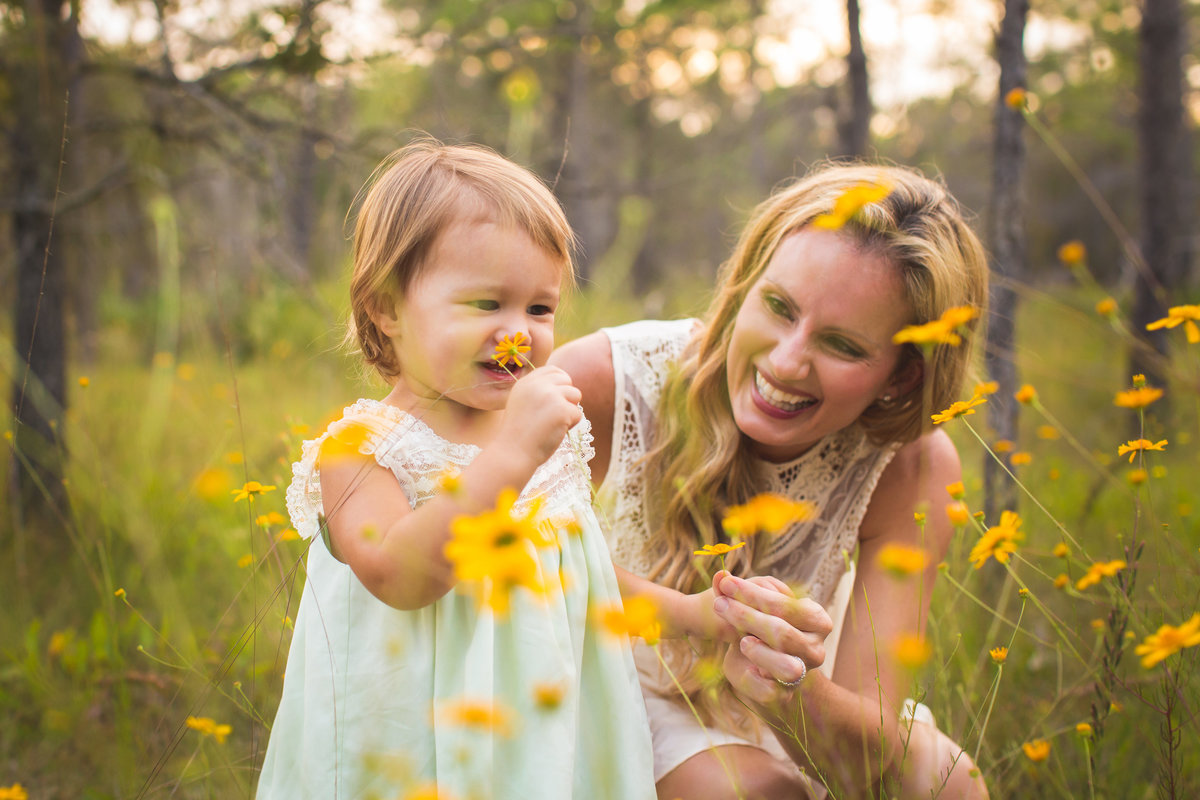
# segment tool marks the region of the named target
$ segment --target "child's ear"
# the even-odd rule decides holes
[[[385,292],[378,296],[373,303],[368,313],[371,320],[382,333],[390,338],[397,336],[399,332],[399,312],[397,300],[394,295]]]

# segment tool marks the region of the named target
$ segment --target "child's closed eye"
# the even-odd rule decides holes
[[[494,311],[500,308],[498,301],[492,300],[474,300],[468,302],[467,305],[485,311]]]

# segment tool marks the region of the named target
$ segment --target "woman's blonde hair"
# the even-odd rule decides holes
[[[721,515],[729,506],[743,503],[762,490],[762,476],[747,439],[734,423],[727,382],[726,359],[735,317],[784,238],[809,226],[818,215],[832,213],[838,199],[851,189],[865,185],[889,187],[886,198],[862,207],[839,231],[895,266],[903,281],[904,301],[912,311],[911,325],[933,321],[949,308],[970,305],[984,312],[987,296],[987,258],[956,202],[942,184],[904,167],[861,164],[830,164],[777,190],[754,210],[729,259],[720,268],[717,291],[698,334],[692,339],[675,371],[667,379],[660,399],[654,445],[646,460],[646,485],[652,487],[650,509],[661,556],[649,577],[688,593],[703,588],[709,576],[698,573],[691,554],[698,546],[719,541]],[[867,436],[878,445],[914,441],[927,427],[931,405],[934,411],[948,406],[959,394],[970,360],[970,334],[960,347],[937,345],[924,361],[921,380],[909,392],[886,403],[874,402],[857,420]],[[725,556],[727,569],[745,575],[754,561],[754,538],[747,546]],[[911,344],[905,345],[896,372],[922,360],[922,353]]]
[[[562,263],[564,281],[570,285],[574,277],[572,254],[576,240],[561,206],[546,185],[535,174],[481,145],[446,145],[425,136],[393,152],[375,170],[358,195],[361,200],[355,226],[351,289],[351,316],[346,339],[361,352],[364,362],[390,383],[401,370],[388,337],[376,326],[371,314],[379,312],[384,295],[402,295],[429,265],[428,256],[438,236],[457,219],[492,218],[503,226],[523,230],[539,246]]]

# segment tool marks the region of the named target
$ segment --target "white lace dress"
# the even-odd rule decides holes
[[[803,584],[812,598],[824,605],[835,623],[835,634],[826,640],[827,658],[820,670],[831,676],[837,648],[836,634],[847,605],[853,581],[853,558],[861,522],[880,476],[896,452],[896,447],[875,447],[856,426],[831,435],[793,461],[778,464],[763,462],[765,480],[760,490],[810,502],[819,510],[814,518],[796,525],[774,538],[753,564],[756,574],[771,575],[791,584]],[[609,515],[609,544],[615,563],[637,575],[647,576],[658,555],[647,520],[645,484],[641,462],[653,435],[656,409],[665,379],[688,342],[697,324],[695,320],[643,321],[604,330],[611,343],[615,382],[615,406],[611,462],[597,497]],[[728,732],[702,728],[661,673],[655,654],[643,645],[634,646],[654,739],[656,781],[694,754],[719,744],[747,744],[746,740]],[[770,736],[756,743],[783,758],[783,751]]]
[[[256,796],[265,799],[397,798],[434,783],[449,797],[483,799],[654,798],[649,730],[628,642],[613,638],[588,622],[599,607],[620,603],[616,578],[593,507],[584,462],[592,455],[590,426],[586,419],[573,429],[553,457],[537,470],[514,507],[522,514],[534,497],[543,499],[539,514],[557,530],[557,545],[540,550],[544,576],[562,578],[544,599],[518,589],[507,617],[499,620],[468,596],[454,591],[421,610],[397,610],[372,597],[346,565],[334,559],[318,535],[318,514],[323,512],[317,457],[323,438],[305,442],[287,497],[289,512],[300,535],[310,538],[306,580],[294,626],[280,706],[273,726]],[[459,472],[475,458],[480,449],[444,440],[418,419],[378,401],[360,400],[331,429],[354,422],[370,432],[360,450],[394,473],[413,508],[433,497],[445,472]],[[465,726],[446,715],[458,700],[497,705],[506,715],[501,729]]]

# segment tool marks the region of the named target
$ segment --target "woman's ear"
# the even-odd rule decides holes
[[[386,337],[393,338],[399,334],[399,319],[400,315],[398,303],[393,295],[385,292],[379,295],[371,305],[368,314],[371,320],[375,325]]]
[[[920,386],[924,376],[924,360],[919,357],[910,357],[898,368],[886,389],[886,393],[895,398],[903,397]]]

